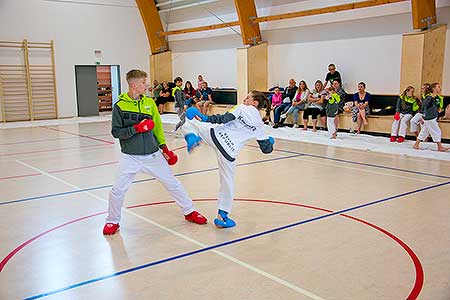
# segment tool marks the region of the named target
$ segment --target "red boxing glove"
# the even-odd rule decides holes
[[[399,121],[400,119],[400,113],[398,112],[396,112],[394,116],[394,120]]]
[[[154,124],[153,120],[145,119],[138,124],[133,125],[134,129],[135,127],[136,132],[140,133],[144,133],[149,131],[153,129],[154,128]]]
[[[169,157],[167,158],[166,158],[169,165],[175,165],[177,163],[178,159],[177,155],[172,151],[171,152],[165,144],[162,149],[163,153],[167,155]]]

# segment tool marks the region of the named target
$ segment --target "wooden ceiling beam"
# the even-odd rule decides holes
[[[256,45],[262,41],[259,24],[252,21],[257,18],[257,13],[255,4],[253,0],[248,0],[244,1],[240,0],[234,0],[235,5],[238,16],[241,31],[242,41],[244,45]]]
[[[432,24],[437,24],[436,13],[436,0],[411,0],[412,8],[413,29],[421,29],[430,28]]]
[[[302,11],[294,12],[262,17],[257,18],[252,21],[259,23],[262,22],[266,22],[286,19],[302,17],[315,15],[345,11],[370,7],[388,4],[407,1],[409,0],[371,0],[369,1],[365,1],[353,3],[339,5],[321,8],[313,9]]]
[[[365,1],[328,7],[295,12],[275,15],[270,16],[256,17],[256,12],[253,17],[252,14],[245,14],[250,16],[249,22],[255,24],[279,20],[302,17],[321,14],[338,12],[357,9],[389,4],[393,3],[409,1],[410,0],[371,0],[369,1]],[[158,33],[160,36],[164,36],[195,32],[211,30],[234,26],[241,25],[241,20],[198,27],[188,28]],[[244,1],[235,0],[235,3],[242,2],[248,2]],[[248,44],[247,42],[243,40],[244,44]],[[420,2],[421,0],[411,0]],[[429,2],[434,0],[425,0]],[[250,33],[249,36],[255,36]],[[241,30],[242,32],[242,25]]]
[[[144,23],[150,45],[151,50],[152,54],[160,53],[168,50],[168,44],[166,40],[165,36],[158,34],[164,31],[162,23],[157,9],[154,0],[136,0],[137,5],[139,9],[142,19]]]
[[[196,32],[203,31],[211,30],[229,27],[235,26],[239,26],[239,22],[237,21],[232,21],[234,22],[229,22],[217,24],[202,26],[193,28],[189,28],[177,30],[161,32],[160,31],[159,35],[164,36],[180,34]]]

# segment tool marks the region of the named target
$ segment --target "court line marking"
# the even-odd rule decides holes
[[[64,157],[62,158],[70,157],[75,155],[79,156],[81,154],[85,154],[93,152],[102,151],[104,151],[108,148],[81,149],[84,151],[69,152],[72,150],[80,149],[78,148],[74,148],[72,149],[68,149],[62,153],[57,153],[58,157]],[[43,152],[46,154],[42,155],[38,155],[34,156],[29,155],[19,158],[23,161],[28,160],[33,160],[47,158],[49,157],[54,158],[56,153],[52,152]],[[16,158],[6,159],[4,159],[0,157],[0,163],[7,162],[15,162]],[[106,144],[102,146],[108,146]]]
[[[301,225],[337,215],[341,215],[351,211],[393,200],[399,198],[429,190],[450,184],[450,181],[441,183],[410,191],[373,201],[363,204],[340,210],[304,220],[279,227],[247,236],[229,241],[186,253],[150,263],[112,274],[103,276],[66,287],[46,293],[41,294],[24,299],[28,300],[40,298],[91,283],[127,273],[167,262],[211,250],[254,238],[265,235],[284,230]],[[413,292],[421,292],[414,289],[413,290],[407,300],[414,300],[418,298],[411,297]]]
[[[21,144],[37,143],[42,142],[49,142],[63,140],[73,140],[80,137],[73,136],[73,137],[58,138],[48,139],[34,140],[24,141],[20,141],[5,143],[1,143],[0,146],[5,146]],[[111,136],[111,133],[107,133],[109,134],[96,134],[90,135],[91,137],[104,136]]]
[[[438,163],[446,165],[450,165],[449,161],[432,158],[420,157],[391,153],[369,151],[371,155],[375,156],[379,156],[388,159],[392,159],[393,155],[397,159],[408,160],[412,160],[416,163],[427,164],[428,166],[430,158],[434,163]],[[284,139],[282,139],[283,143],[287,143],[295,145],[297,143],[306,143],[313,146],[332,146],[333,148],[340,149],[345,151],[357,153],[362,154],[367,154],[367,150],[361,149],[352,148],[344,147],[338,147],[330,145],[318,144],[311,143]]]
[[[109,184],[107,185],[99,186],[82,189],[64,192],[43,195],[25,198],[3,202],[0,202],[0,206],[29,201],[47,198],[59,196],[72,194],[81,193],[88,191],[99,190],[107,188],[110,188],[114,185]],[[239,167],[256,164],[280,160],[294,158],[294,157],[303,156],[300,154],[293,155],[285,156],[280,157],[248,162],[239,164],[236,166]],[[209,172],[213,171],[218,170],[218,167],[211,167],[213,168],[202,169],[193,171],[183,172],[173,175],[176,177],[180,177],[189,175]],[[145,182],[157,180],[154,178],[147,178],[149,179],[134,180],[132,184]]]
[[[51,174],[57,173],[71,171],[98,167],[107,165],[116,164],[118,163],[118,160],[114,161],[108,162],[94,164],[85,166],[70,168],[64,169],[60,169],[49,171],[47,172]],[[42,175],[42,173],[29,173],[31,174],[16,175],[14,176],[0,177],[0,180],[18,179],[19,178],[37,176]],[[185,146],[180,146],[182,147],[173,148],[172,151],[177,151],[187,147]]]
[[[436,183],[438,181],[433,181],[420,178],[411,177],[398,175],[390,173],[384,172],[379,172],[367,169],[363,169],[346,166],[340,165],[339,168],[345,168],[355,170],[364,171],[368,173],[380,174],[395,177],[404,178],[408,178],[408,179],[420,181],[432,183]],[[118,161],[111,161],[113,162],[108,162],[78,167],[73,168],[56,170],[48,172],[50,173],[54,173],[70,171],[90,168],[107,165],[118,163]],[[42,175],[39,173],[32,173],[30,174],[16,175],[12,176],[0,177],[0,180],[4,180],[17,179],[26,177],[37,176]],[[324,165],[333,166],[337,166],[330,163],[320,162],[313,162],[318,163]],[[259,152],[252,148],[248,148],[245,150],[255,152]],[[174,151],[187,147],[182,145],[182,147],[174,148],[173,151]],[[300,159],[300,160],[312,163],[312,161],[304,159]]]
[[[280,278],[274,275],[264,271],[256,267],[242,261],[236,258],[224,253],[218,250],[214,250],[210,251],[241,266],[254,272],[258,274],[274,281],[284,286],[315,300],[326,300],[311,292],[304,289]],[[171,229],[145,217],[134,212],[127,208],[122,208],[125,212],[167,232],[192,243],[203,248],[209,247],[207,245],[202,243],[176,231]],[[32,169],[37,172],[40,172],[46,176],[73,188],[78,189],[80,188],[66,181],[28,164],[21,161],[17,159],[17,162]],[[96,195],[89,192],[85,192],[90,196],[105,203],[108,203],[108,200],[100,197]],[[29,299],[36,299],[36,297],[33,297]]]
[[[398,237],[386,230],[376,225],[355,217],[345,214],[341,214],[339,215],[364,224],[380,231],[399,244],[407,253],[413,262],[416,277],[414,285],[407,299],[413,300],[417,298],[423,286],[424,278],[424,273],[422,265],[419,258],[411,248]],[[4,267],[13,256],[27,245],[41,237],[53,231],[55,231],[65,226],[91,218],[108,212],[104,211],[73,220],[49,229],[46,231],[28,240],[17,247],[0,262],[0,273]],[[326,212],[332,212],[334,211],[322,208],[303,204],[290,202],[262,199],[236,198],[235,201],[242,202],[260,203],[279,204],[311,209]],[[145,207],[168,204],[174,204],[176,201],[161,201],[159,202],[154,202],[129,206],[127,207],[128,209]],[[203,202],[216,201],[218,198],[202,198],[198,199],[194,199],[193,202]]]
[[[336,165],[336,164],[319,161],[312,161],[308,159],[302,157],[298,157],[295,159],[303,161],[313,164],[318,164],[330,166],[347,169],[355,170],[370,173],[382,175],[387,176],[396,177],[404,179],[407,178],[407,179],[419,181],[431,183],[437,183],[441,181],[436,181],[424,179],[422,178],[418,178],[407,176],[398,175],[386,172],[379,172],[374,170],[370,170],[366,168],[361,168],[342,165]]]
[[[12,153],[8,153],[0,154],[0,157],[4,157],[20,155],[38,153],[40,153],[45,152],[43,153],[49,152],[60,151],[73,149],[88,148],[93,147],[97,147],[114,146],[114,144],[95,144],[93,145],[88,145],[60,148],[51,149],[41,150],[30,151],[24,152]]]
[[[60,169],[47,172],[51,174],[55,173],[58,173],[72,171],[84,169],[100,167],[100,166],[104,166],[118,163],[118,161],[113,161],[111,162],[107,162],[94,164],[85,166],[77,167],[74,168]],[[27,177],[38,176],[43,175],[40,173],[28,173],[30,174],[25,174],[12,176],[0,177],[0,180],[18,179]]]
[[[308,163],[315,164],[319,164],[323,165],[336,167],[353,170],[356,170],[364,172],[377,174],[405,179],[406,178],[412,180],[421,181],[431,183],[438,183],[441,181],[434,181],[421,178],[420,178],[398,175],[386,172],[379,172],[374,170],[370,170],[366,168],[362,168],[364,169],[348,166],[342,165],[338,165],[330,163],[319,161],[314,161],[303,158],[303,154],[302,156],[297,157],[294,159],[304,161]],[[255,149],[250,148],[245,150],[251,150],[255,152],[259,153],[259,151]],[[272,156],[274,155],[278,155],[276,154],[272,154]]]
[[[98,141],[109,144],[115,144],[115,142],[113,141],[109,141],[102,139],[97,138],[89,136],[90,135],[84,135],[76,133],[74,133],[60,129],[47,126],[41,126],[41,128],[45,128],[46,129],[55,131],[63,133],[88,139],[96,141]]]
[[[450,179],[450,176],[440,175],[411,170],[392,167],[367,163],[358,162],[354,161],[324,156],[311,154],[300,152],[288,150],[274,148],[275,151],[278,151],[291,154],[302,154],[305,156],[314,158],[330,160],[344,163],[353,164],[370,167],[384,169],[393,171],[404,172],[419,175],[428,176],[446,179]],[[257,146],[253,145],[245,145],[249,147],[257,148]]]
[[[112,187],[111,183],[110,185],[98,186],[79,190],[50,194],[9,201],[4,202],[0,202],[0,206],[10,204],[28,201],[46,198],[54,196],[58,196],[70,194],[87,191],[93,190],[97,190]],[[244,165],[260,163],[273,160],[277,160],[294,157],[295,156],[310,156],[310,155],[298,152],[288,150],[278,149],[273,149],[279,152],[294,154],[291,156],[286,156],[273,159],[264,160],[247,163],[238,164],[237,166],[244,166]],[[215,168],[211,168],[194,171],[186,172],[175,174],[175,176],[184,176],[194,174],[213,171],[218,169],[217,167]],[[132,184],[156,180],[153,178],[148,178],[150,179],[135,180]],[[407,170],[399,169],[399,171],[416,174],[416,171],[411,171]],[[335,161],[335,159],[324,157],[324,159]],[[432,174],[422,173],[424,174],[437,177],[437,176]],[[257,146],[247,145],[252,148],[257,148]],[[388,176],[392,174],[386,173],[381,173]],[[180,149],[186,146],[180,147],[174,149],[176,150]],[[355,162],[353,163],[359,165],[361,163]],[[384,169],[384,166],[376,166]]]

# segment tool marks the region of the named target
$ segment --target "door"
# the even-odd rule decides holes
[[[75,66],[76,84],[78,115],[79,117],[94,116],[99,116],[99,106],[97,88],[97,81],[96,66]]]
[[[118,100],[119,94],[121,93],[120,76],[120,66],[118,65],[112,65],[111,68],[111,74],[112,94],[112,104],[114,105]]]

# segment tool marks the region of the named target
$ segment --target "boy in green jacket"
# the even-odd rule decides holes
[[[129,87],[128,93],[120,94],[118,102],[114,105],[112,117],[112,135],[120,141],[122,155],[119,164],[119,174],[109,196],[108,215],[103,231],[105,235],[115,234],[119,228],[119,223],[125,194],[137,173],[144,172],[154,177],[163,184],[182,211],[186,220],[199,224],[205,224],[208,220],[194,209],[192,201],[181,184],[174,176],[169,166],[177,163],[177,156],[166,146],[162,124],[158,110],[154,101],[145,95],[147,74],[140,70],[131,70],[126,74]]]

